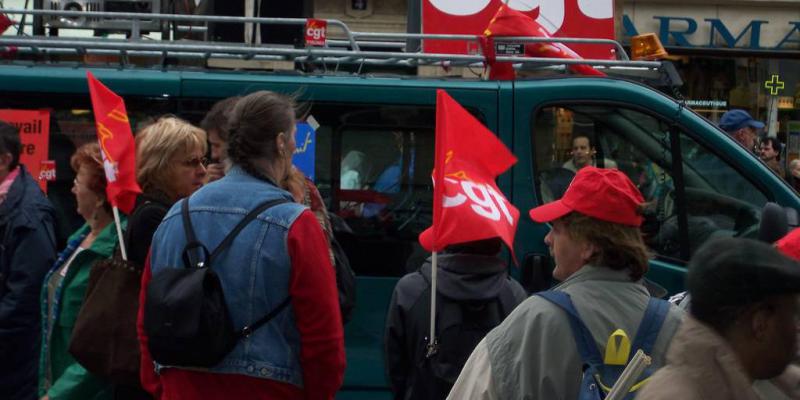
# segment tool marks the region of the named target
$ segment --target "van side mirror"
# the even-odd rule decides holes
[[[527,293],[533,293],[549,289],[552,285],[552,271],[554,267],[552,257],[548,255],[533,253],[528,253],[525,257],[521,266],[520,275],[520,282]]]

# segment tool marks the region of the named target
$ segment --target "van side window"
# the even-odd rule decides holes
[[[361,276],[401,276],[418,268],[429,255],[418,243],[418,235],[430,225],[432,216],[432,185],[430,176],[433,166],[435,111],[433,107],[357,105],[314,102],[309,113],[318,122],[315,167],[316,183],[329,209],[335,235],[347,254],[354,271]]]
[[[534,156],[536,169],[535,183],[540,201],[544,203],[561,197],[578,169],[586,165],[618,169],[626,174],[639,189],[645,199],[643,210],[645,220],[642,226],[643,237],[650,248],[660,258],[682,260],[679,223],[673,164],[670,140],[670,127],[666,122],[639,111],[604,105],[571,105],[543,108],[537,112],[533,121]],[[684,133],[680,133],[680,141],[685,198],[688,238],[686,242],[689,255],[707,239],[718,236],[754,237],[757,233],[761,209],[767,198],[735,169]]]

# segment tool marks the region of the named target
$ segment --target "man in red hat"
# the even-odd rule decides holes
[[[553,224],[545,240],[555,261],[554,277],[563,282],[552,289],[568,295],[601,354],[605,354],[607,339],[618,329],[624,330],[632,342],[651,298],[641,280],[648,267],[648,253],[639,230],[642,219],[638,212],[644,199],[633,183],[621,171],[588,166],[579,170],[562,199],[532,209],[529,214],[535,222]],[[532,296],[515,309],[504,322],[491,332],[478,345],[466,363],[449,397],[453,399],[577,399],[581,389],[584,364],[577,348],[567,313],[560,307],[540,296]],[[682,317],[682,311],[670,305],[651,351],[655,368],[663,365],[666,348]]]

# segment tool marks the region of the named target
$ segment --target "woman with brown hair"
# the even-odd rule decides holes
[[[249,332],[217,364],[205,369],[159,366],[157,376],[147,361],[149,350],[144,328],[147,304],[141,303],[139,321],[145,386],[169,399],[220,399],[237,398],[260,399],[332,399],[342,382],[345,362],[342,324],[338,305],[335,279],[324,234],[311,211],[294,202],[291,194],[279,186],[290,174],[295,146],[295,112],[293,99],[275,92],[259,91],[244,97],[238,101],[231,114],[228,153],[233,165],[224,177],[200,189],[187,200],[188,212],[197,240],[209,249],[214,249],[245,216],[265,202],[276,201],[241,230],[229,247],[215,258],[212,266],[224,292],[224,302],[235,330],[239,331],[259,320],[269,321]],[[184,268],[182,253],[187,244],[181,206],[175,205],[167,214],[154,236],[149,267],[144,269],[143,286],[155,284],[168,268]]]
[[[112,389],[110,383],[90,373],[71,356],[68,350],[71,334],[88,286],[91,267],[95,262],[111,256],[118,241],[117,229],[114,225],[111,207],[106,198],[106,183],[99,145],[95,142],[79,147],[70,160],[76,175],[72,189],[77,201],[77,212],[85,220],[85,224],[69,238],[68,245],[61,253],[45,279],[41,297],[43,329],[39,374],[39,397],[58,399],[98,399],[111,398]]]

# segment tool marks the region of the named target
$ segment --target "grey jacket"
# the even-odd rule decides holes
[[[566,313],[557,306],[538,296],[532,296],[515,309],[503,323],[492,331],[471,355],[448,398],[457,399],[520,399],[577,400],[582,373],[582,361],[578,353]],[[592,333],[599,350],[603,354],[609,336],[617,329],[623,329],[632,339],[635,335],[649,300],[649,294],[641,282],[631,282],[627,272],[586,265],[554,289],[568,293],[586,326]],[[672,305],[654,347],[653,361],[656,367],[663,366],[667,347],[681,320],[683,312]]]

